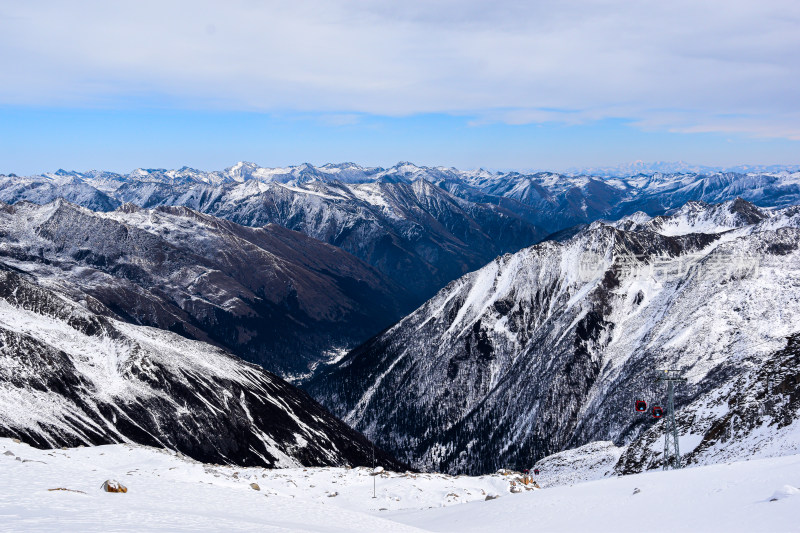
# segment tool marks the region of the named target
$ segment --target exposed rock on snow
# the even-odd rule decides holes
[[[774,492],[772,496],[768,500],[772,502],[780,500],[794,496],[800,495],[800,489],[790,485],[784,485],[783,487]]]
[[[115,480],[106,480],[101,487],[105,492],[116,493],[127,493],[128,491],[127,487]]]
[[[83,494],[87,494],[84,492],[79,490],[75,490],[61,487],[57,488],[46,489],[50,492],[55,491],[62,491],[78,493]]]

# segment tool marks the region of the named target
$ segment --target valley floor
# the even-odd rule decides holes
[[[138,446],[118,445],[41,451],[8,439],[0,439],[0,531],[157,531],[372,532],[438,531],[444,532],[532,530],[547,531],[800,531],[800,455],[649,473],[514,493],[509,492],[514,476],[495,475],[475,477],[428,474],[384,473],[374,479],[367,468],[321,468],[270,470],[202,464],[167,451]],[[105,480],[116,479],[129,489],[126,494],[111,494],[100,490]],[[372,498],[373,478],[377,488],[377,499]],[[486,502],[486,496],[500,496]]]

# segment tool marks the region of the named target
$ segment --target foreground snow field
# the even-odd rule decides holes
[[[386,473],[377,477],[377,499],[372,499],[372,477],[367,469],[321,468],[271,470],[207,465],[161,450],[138,446],[116,445],[58,450],[39,450],[8,439],[0,439],[0,531],[217,531],[316,532],[439,531],[443,532],[528,530],[551,531],[800,531],[800,455],[684,469],[680,471],[654,472],[511,494],[511,476],[452,477],[447,475]],[[130,490],[125,494],[104,493],[100,487],[106,479],[118,480]],[[486,502],[487,494],[501,497]]]

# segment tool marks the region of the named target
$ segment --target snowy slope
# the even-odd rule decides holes
[[[533,472],[538,469],[540,473],[535,476],[540,485],[548,488],[557,486],[568,485],[610,477],[616,474],[615,468],[625,448],[618,447],[609,441],[595,441],[578,448],[566,450],[546,457],[536,462],[530,470]]]
[[[383,518],[390,511],[451,506],[471,501],[485,501],[487,496],[511,497],[511,476],[497,475],[474,478],[429,474],[385,472],[374,478],[371,468],[293,468],[273,469],[233,467],[200,463],[172,452],[135,445],[113,445],[57,450],[38,450],[8,439],[0,439],[0,515],[5,519],[0,528],[25,526],[27,530],[48,531],[71,526],[67,531],[99,531],[111,529],[118,531],[217,531],[224,529],[242,531],[418,531]],[[105,479],[115,479],[128,488],[129,492],[117,498],[98,489]],[[251,483],[257,483],[259,490],[251,489]],[[376,496],[373,500],[373,480]]]
[[[683,464],[713,464],[744,458],[772,457],[799,453],[800,447],[800,379],[797,374],[800,369],[800,334],[789,337],[787,347],[763,359],[756,359],[738,372],[727,377],[719,377],[713,390],[696,398],[676,413]],[[618,473],[634,472],[662,465],[664,423],[658,422],[627,446],[615,468]]]
[[[653,472],[548,489],[483,503],[470,503],[463,506],[403,513],[392,518],[403,523],[439,532],[469,532],[506,531],[510,528],[521,527],[550,532],[669,532],[673,531],[732,532],[796,532],[800,515],[800,457],[795,455],[776,459],[761,460],[664,472]]]
[[[710,532],[795,531],[800,515],[800,456],[643,474],[513,494],[507,476],[458,477],[385,473],[374,479],[367,469],[318,468],[274,470],[223,467],[199,463],[156,449],[123,445],[43,451],[0,438],[0,529],[11,531],[165,531],[374,532],[379,531],[504,532],[513,529],[548,531],[705,531]],[[106,479],[116,479],[129,489],[126,494],[108,494],[99,489]],[[373,478],[376,482],[377,498],[372,500]],[[500,496],[487,502],[485,494]]]
[[[598,440],[611,440],[619,446],[630,444],[652,426],[653,418],[633,413],[633,402],[642,394],[649,401],[664,402],[653,380],[658,368],[685,368],[689,384],[678,391],[677,404],[681,408],[725,386],[765,360],[773,362],[800,326],[800,231],[789,211],[730,231],[670,236],[647,230],[627,231],[597,222],[563,243],[547,242],[496,260],[480,270],[452,282],[427,303],[386,332],[360,346],[308,384],[308,390],[349,423],[416,466],[454,472],[483,473],[506,465],[524,469],[540,458]],[[772,425],[770,438],[782,439],[783,425]],[[797,406],[793,403],[781,416],[797,418]],[[752,452],[745,447],[731,457],[742,457]],[[797,453],[792,443],[784,453]]]
[[[61,293],[41,287],[28,276],[4,267],[0,268],[0,434],[42,447],[123,442],[135,442],[172,449],[209,462],[280,467],[319,465],[365,464],[372,452],[370,444],[301,391],[259,367],[248,364],[218,348],[159,330],[120,322],[96,313],[104,308],[100,302],[88,296],[80,304]],[[382,460],[395,464],[379,451]]]

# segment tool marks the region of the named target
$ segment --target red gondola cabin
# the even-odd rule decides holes
[[[655,418],[662,418],[663,416],[663,409],[659,406],[656,406],[652,407],[652,416]]]
[[[647,411],[647,402],[642,400],[639,400],[635,402],[635,410],[638,412],[643,412]]]

